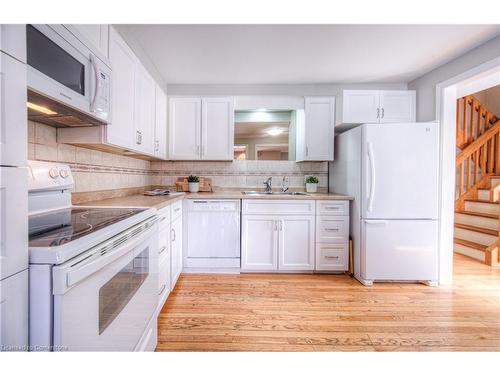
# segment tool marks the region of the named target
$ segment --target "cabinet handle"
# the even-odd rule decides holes
[[[174,209],[174,212],[178,212],[180,209],[181,208],[178,208]]]
[[[142,145],[142,132],[138,131],[136,131],[136,143],[140,145],[141,143]]]
[[[338,232],[339,230],[339,228],[325,228],[325,231],[330,232]]]
[[[284,230],[283,229],[283,221],[280,220],[279,223],[280,227],[280,231]]]
[[[377,118],[380,118],[380,108],[377,108]]]
[[[168,247],[164,246],[159,250],[158,254],[162,254],[167,248]]]
[[[165,219],[166,221],[166,216],[162,216],[160,219],[160,222],[164,221]]]
[[[381,111],[382,111],[381,114],[381,118],[384,118],[384,108],[382,108]]]
[[[278,222],[276,219],[274,222],[274,230],[277,231],[278,229]]]
[[[157,139],[155,142],[155,151],[159,151],[159,142]]]
[[[174,228],[171,228],[171,232],[173,236],[173,239],[170,241],[175,242],[176,238],[176,233]]]
[[[339,256],[325,256],[325,259],[339,259]]]
[[[325,206],[325,208],[324,206],[325,210],[337,210],[341,207],[335,206]]]
[[[306,146],[306,156],[308,156],[308,146]]]
[[[161,295],[164,291],[166,287],[166,284],[163,284],[159,292],[158,291],[158,295]]]

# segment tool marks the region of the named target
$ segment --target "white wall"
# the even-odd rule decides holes
[[[447,80],[477,66],[500,56],[500,36],[498,36],[473,49],[461,56],[437,68],[408,84],[408,88],[417,91],[417,121],[427,121],[436,120],[436,84]]]
[[[172,84],[168,85],[168,91],[169,95],[274,95],[293,96],[336,95],[340,90],[345,89],[407,89],[407,83],[349,84],[333,83],[331,84],[311,84],[269,85],[245,84],[223,85],[202,85]]]
[[[491,111],[500,119],[500,85],[481,91],[473,94],[473,96],[477,98],[487,109]]]

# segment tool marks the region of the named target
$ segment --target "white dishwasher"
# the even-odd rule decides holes
[[[185,223],[186,241],[184,255],[184,265],[185,271],[189,271],[189,268],[198,269],[215,270],[240,268],[240,200],[185,200],[187,216]]]

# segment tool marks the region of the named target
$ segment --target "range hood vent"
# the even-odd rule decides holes
[[[43,123],[55,127],[83,127],[101,125],[106,125],[106,123],[101,121],[73,108],[69,107],[29,89],[28,90],[28,119],[32,121]]]

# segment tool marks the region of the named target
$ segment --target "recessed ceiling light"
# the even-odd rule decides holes
[[[55,112],[46,107],[42,106],[29,102],[27,102],[27,107],[33,110],[49,115],[55,115],[58,113],[56,112]]]
[[[277,128],[270,128],[272,129],[267,129],[266,131],[269,135],[274,136],[275,136],[279,135],[283,133],[283,129]]]
[[[258,107],[257,112],[267,112],[267,109],[265,108],[259,108]]]

